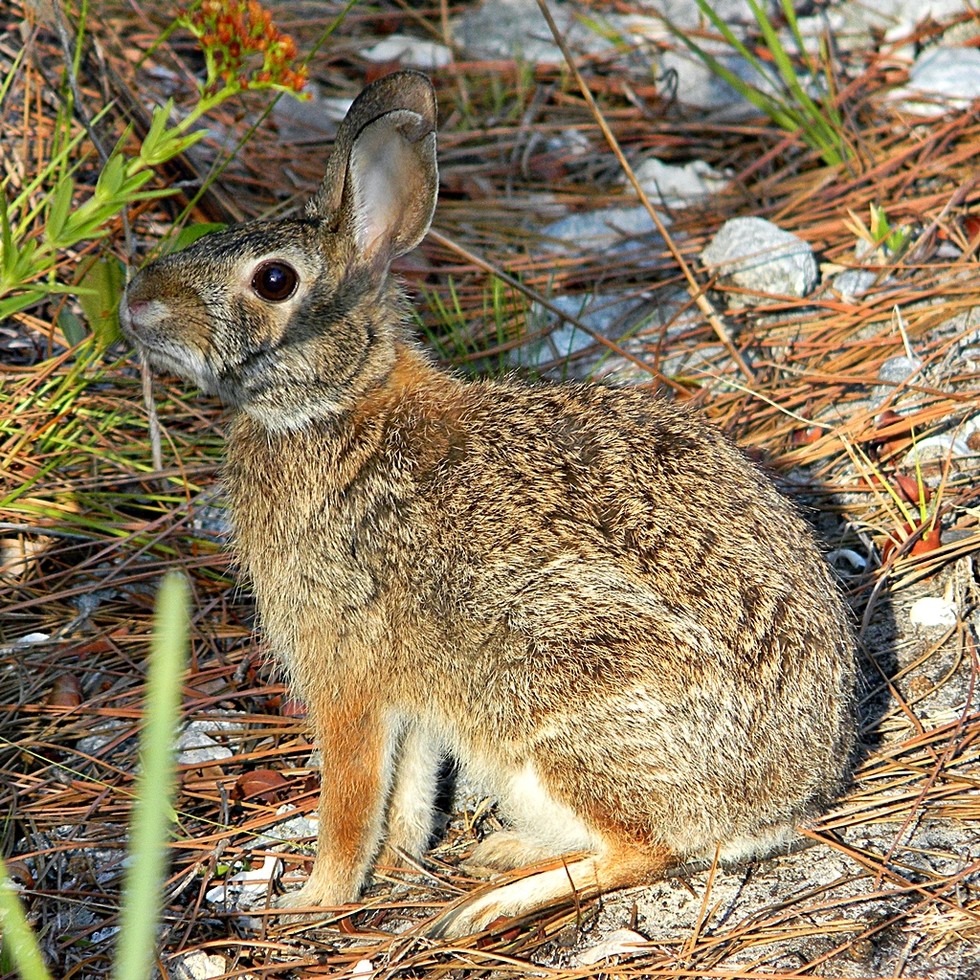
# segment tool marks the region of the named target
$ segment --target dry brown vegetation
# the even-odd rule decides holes
[[[300,720],[253,630],[251,602],[238,588],[214,518],[223,420],[222,409],[166,378],[154,390],[164,437],[162,471],[153,470],[139,372],[121,345],[95,356],[69,344],[60,315],[72,302],[42,304],[0,325],[0,806],[4,815],[2,848],[57,977],[96,977],[107,973],[131,806],[145,655],[155,586],[165,568],[181,567],[193,583],[193,648],[183,699],[184,719],[209,723],[232,755],[204,766],[182,765],[159,964],[196,949],[225,958],[225,977],[327,976],[369,960],[377,976],[709,977],[970,976],[980,969],[980,707],[977,648],[980,428],[964,430],[969,452],[910,467],[910,449],[980,414],[978,273],[980,117],[974,109],[916,123],[886,98],[904,69],[883,49],[849,56],[841,68],[840,104],[857,153],[850,167],[830,170],[798,140],[762,120],[734,124],[686,114],[633,52],[576,62],[627,159],[704,160],[732,175],[728,189],[697,208],[674,212],[667,247],[638,248],[629,256],[555,254],[531,228],[548,218],[626,199],[619,164],[568,67],[459,61],[432,74],[440,95],[442,192],[434,233],[400,269],[416,294],[425,330],[462,369],[496,367],[541,324],[527,314],[541,298],[593,288],[675,311],[680,331],[655,321],[612,349],[595,373],[626,360],[637,377],[697,403],[798,493],[834,550],[850,549],[870,563],[843,576],[862,631],[868,752],[849,795],[807,835],[820,845],[757,873],[799,883],[731,914],[722,869],[700,870],[685,885],[696,907],[687,933],[660,929],[651,891],[554,912],[455,947],[435,946],[409,928],[473,883],[454,867],[490,814],[465,800],[430,863],[416,874],[383,875],[360,909],[342,909],[306,931],[258,911],[247,917],[204,900],[217,877],[263,855],[254,838],[279,822],[283,802],[312,811],[318,782]],[[63,281],[101,246],[130,263],[149,251],[231,145],[244,141],[225,171],[192,206],[193,220],[232,221],[296,204],[316,186],[326,156],[325,139],[291,143],[261,112],[269,100],[256,95],[225,106],[205,147],[159,176],[161,185],[181,183],[179,196],[135,210],[104,244],[63,256]],[[727,217],[759,214],[810,241],[824,262],[856,265],[849,211],[864,217],[873,203],[914,231],[910,250],[879,268],[878,282],[858,300],[825,289],[803,300],[728,308],[729,293],[709,281],[697,255]],[[169,8],[138,3],[94,5],[76,84],[87,115],[112,102],[98,129],[111,146],[128,121],[146,126],[143,98],[193,99],[194,45],[178,31],[159,45]],[[19,182],[50,149],[66,57],[53,23],[14,4],[0,11],[0,75],[24,44],[28,54],[0,109],[4,178]],[[309,64],[324,95],[352,97],[378,69],[356,54],[379,36],[406,30],[440,39],[452,8],[395,1],[355,6]],[[602,930],[633,924],[651,940],[636,956],[572,967],[572,952],[595,944]],[[280,25],[310,52],[339,5],[284,2],[276,9]],[[932,632],[909,624],[909,605],[922,595],[948,598],[956,621]],[[912,352],[923,367],[904,382],[882,381],[882,364]],[[834,880],[807,884],[806,869],[818,852],[840,869]],[[79,179],[96,176],[99,161],[87,139],[79,145]],[[276,855],[300,871],[308,858],[292,846]],[[596,12],[630,6],[596,1]],[[559,139],[573,132],[584,153]]]

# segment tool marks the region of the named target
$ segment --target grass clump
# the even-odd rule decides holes
[[[747,63],[759,79],[757,85],[745,80],[694,40],[687,31],[668,23],[673,33],[715,74],[780,127],[790,133],[799,132],[804,142],[819,153],[824,162],[831,166],[839,166],[849,161],[853,156],[841,115],[835,101],[832,72],[827,68],[821,73],[811,67],[808,79],[800,80],[793,57],[786,48],[764,5],[757,0],[746,0],[758,26],[775,72],[742,41],[706,0],[696,0],[697,6],[727,42]],[[780,0],[781,9],[801,59],[810,62],[799,26],[792,0]],[[822,44],[820,61],[826,66],[830,63],[826,46]],[[808,81],[822,91],[814,98],[808,91]]]
[[[306,81],[306,66],[294,64],[297,54],[294,41],[273,27],[269,13],[253,0],[198,0],[183,11],[175,24],[188,28],[201,43],[206,63],[206,78],[198,84],[198,99],[188,113],[175,122],[173,98],[153,110],[149,127],[135,154],[127,151],[133,128],[127,128],[110,152],[102,151],[104,159],[93,189],[84,195],[74,175],[82,163],[81,144],[109,110],[105,108],[83,131],[75,132],[74,86],[86,32],[87,4],[83,2],[74,32],[74,60],[66,66],[61,88],[64,108],[58,113],[51,150],[40,170],[11,196],[13,176],[9,173],[0,184],[0,321],[61,293],[75,293],[94,298],[82,304],[102,348],[117,338],[115,315],[123,280],[116,262],[115,274],[97,265],[74,286],[58,282],[57,271],[65,253],[82,243],[103,239],[113,231],[117,217],[133,205],[175,193],[175,189],[150,187],[158,167],[183,154],[208,133],[199,124],[202,117],[247,88],[299,94]],[[0,89],[0,106],[23,63],[23,49]]]

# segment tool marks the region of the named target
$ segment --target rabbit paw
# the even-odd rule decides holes
[[[462,865],[467,872],[479,876],[484,876],[488,873],[513,870],[546,861],[555,857],[559,852],[544,845],[529,841],[514,831],[499,831],[491,835],[479,843]]]
[[[338,910],[353,900],[350,896],[335,895],[333,889],[325,888],[312,875],[303,886],[293,891],[286,892],[275,899],[275,907],[284,910],[285,914],[280,917],[283,922],[292,923],[308,922],[316,918],[323,918],[322,910]]]
[[[425,927],[425,935],[434,940],[449,940],[471,935],[484,930],[495,920],[509,912],[501,903],[498,888],[490,892],[468,896],[450,906]]]

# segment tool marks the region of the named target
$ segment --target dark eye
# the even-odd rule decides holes
[[[258,296],[268,301],[279,302],[286,300],[294,293],[299,279],[297,272],[288,264],[280,260],[271,260],[259,266],[254,275],[251,284],[252,288]]]

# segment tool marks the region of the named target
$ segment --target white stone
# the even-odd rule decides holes
[[[650,214],[643,205],[628,207],[612,207],[568,216],[550,224],[542,229],[542,234],[555,241],[542,243],[544,247],[557,251],[600,250],[607,251],[617,249],[629,244],[627,240],[640,235],[651,235],[657,232]]]
[[[588,294],[583,295],[561,294],[551,299],[552,304],[596,333],[613,340],[620,341],[635,333],[644,321],[636,300]],[[551,331],[543,339],[528,344],[514,352],[513,363],[525,367],[540,368],[547,363],[566,359],[597,342],[593,335],[566,321]],[[534,306],[533,321],[539,325],[554,319],[554,313],[541,307]]]
[[[702,201],[724,188],[729,181],[703,160],[695,160],[683,165],[668,164],[655,157],[649,157],[635,169],[636,177],[652,204],[668,207],[681,207]]]
[[[839,567],[840,560],[846,562],[852,571],[857,572],[864,572],[867,568],[868,562],[867,558],[856,551],[848,548],[842,548],[830,551],[826,556],[827,561],[832,565]]]
[[[439,69],[452,63],[453,55],[450,49],[439,43],[404,35],[391,35],[369,48],[360,51],[361,56],[374,63],[396,62],[403,65],[409,65],[430,70]]]
[[[206,892],[205,898],[208,902],[233,907],[246,907],[268,896],[271,883],[281,874],[282,866],[281,860],[267,855],[261,866],[242,871],[229,876]]]
[[[833,277],[832,288],[836,291],[846,300],[853,301],[866,293],[874,284],[878,275],[875,271],[865,269],[847,269]]]
[[[898,355],[884,361],[879,369],[878,378],[881,382],[900,384],[918,373],[922,366],[922,362],[916,358],[903,355]]]
[[[649,940],[635,931],[626,928],[616,930],[608,935],[599,943],[594,946],[579,953],[575,958],[575,965],[584,966],[596,964],[614,957],[634,956],[649,948]]]
[[[215,730],[215,722],[193,721],[188,723],[178,735],[175,746],[177,764],[203,766],[224,761],[234,754],[230,749],[216,741],[209,733]]]
[[[811,247],[807,242],[764,219],[756,217],[741,217],[727,221],[704,250],[701,257],[707,267],[740,288],[767,295],[805,296],[816,286],[818,279],[818,266]]]
[[[980,95],[980,52],[977,48],[939,47],[924,53],[910,69],[908,84],[892,93],[892,97],[901,100],[903,108],[910,112],[928,116],[940,115],[950,111],[967,109]]]
[[[958,615],[956,607],[949,600],[936,596],[928,596],[917,599],[910,608],[909,618],[912,623],[919,626],[946,629],[954,627],[958,621]]]
[[[902,460],[903,467],[910,469],[929,463],[937,463],[941,465],[948,461],[952,463],[972,454],[965,440],[952,433],[942,433],[916,441]],[[941,478],[937,473],[930,482],[938,483]]]
[[[177,957],[169,962],[168,969],[170,980],[208,980],[226,975],[228,967],[226,960],[218,955],[211,955],[201,950],[196,950]]]

